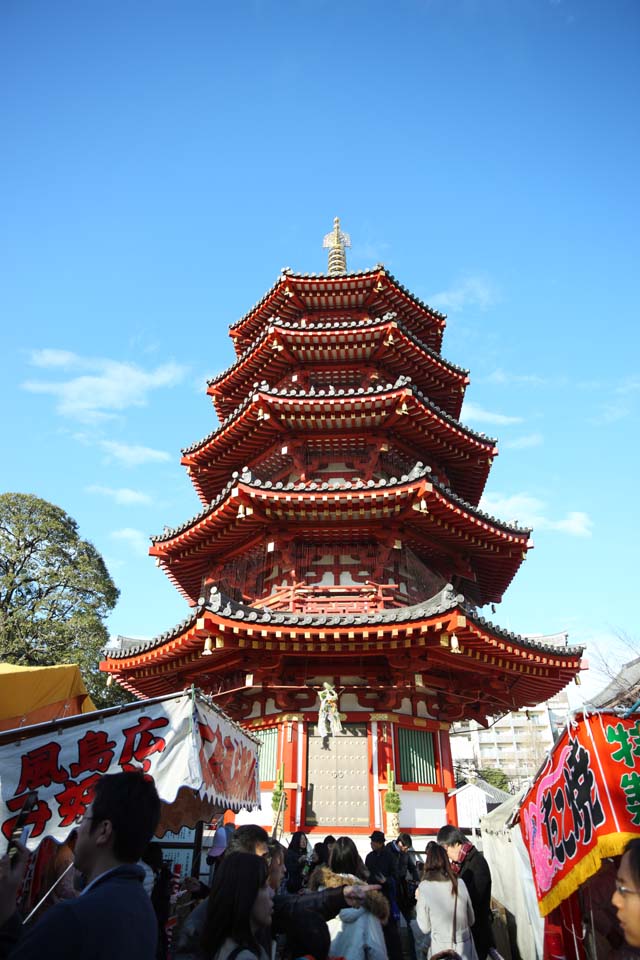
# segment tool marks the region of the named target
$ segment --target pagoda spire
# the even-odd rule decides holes
[[[346,252],[346,248],[351,246],[350,236],[340,230],[340,218],[334,217],[334,229],[324,237],[323,244],[323,248],[329,248],[328,261],[328,275],[339,275],[347,273]]]

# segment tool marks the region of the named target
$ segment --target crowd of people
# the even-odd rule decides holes
[[[159,844],[150,844],[160,815],[160,802],[153,783],[136,772],[103,777],[97,784],[94,800],[80,821],[74,838],[72,863],[82,880],[81,888],[56,899],[31,923],[25,926],[15,907],[28,858],[26,850],[18,844],[16,856],[0,858],[0,960],[23,960],[93,958],[101,960],[247,960],[283,960],[343,958],[347,960],[457,959],[482,960],[493,955],[490,871],[482,854],[454,826],[444,826],[427,845],[423,862],[413,849],[410,836],[404,832],[388,843],[380,830],[370,835],[371,850],[363,862],[352,838],[330,836],[311,847],[304,833],[295,833],[286,849],[257,825],[219,828],[209,851],[210,884],[189,878],[188,886],[197,904],[174,935],[170,948],[165,935],[170,884]],[[640,839],[631,840],[620,864],[613,901],[628,945],[640,947]],[[423,938],[417,945],[413,931],[414,921]]]

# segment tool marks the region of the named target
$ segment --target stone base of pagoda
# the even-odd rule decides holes
[[[400,830],[422,837],[432,837],[445,822],[457,824],[455,800],[448,795],[455,786],[447,724],[402,712],[353,711],[340,713],[343,730],[338,736],[320,737],[317,726],[318,710],[275,714],[242,723],[262,740],[260,770],[262,810],[238,814],[236,822],[258,823],[271,832],[275,816],[272,810],[272,799],[277,777],[281,775],[286,806],[280,818],[279,831],[288,834],[301,830],[320,839],[330,833],[368,836],[375,828],[390,835],[390,815],[384,811],[384,798],[389,786],[388,775],[393,772],[402,805],[399,815]]]

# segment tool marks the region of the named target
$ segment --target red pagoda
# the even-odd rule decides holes
[[[547,645],[502,630],[480,615],[480,608],[500,601],[531,545],[529,530],[485,514],[478,506],[496,450],[495,441],[458,420],[469,374],[440,355],[446,317],[417,299],[382,266],[348,274],[345,249],[350,243],[337,221],[324,243],[330,249],[327,275],[299,275],[285,268],[272,289],[230,329],[238,360],[207,386],[221,424],[210,435],[184,449],[182,461],[202,503],[201,512],[180,526],[153,538],[150,552],[191,606],[187,620],[149,642],[120,637],[109,646],[101,668],[141,698],[198,685],[234,718],[261,736],[262,821],[270,823],[273,784],[280,775],[286,797],[285,830],[364,832],[384,826],[383,800],[392,770],[402,802],[399,825],[410,833],[427,834],[456,819],[448,727],[453,720],[490,716],[539,703],[561,690],[579,672],[582,649]]]

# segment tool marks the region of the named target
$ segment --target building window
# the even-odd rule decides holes
[[[398,732],[399,760],[399,782],[436,784],[436,771],[433,736],[429,731],[399,727]]]
[[[258,732],[259,739],[261,740],[261,745],[259,755],[259,777],[260,781],[275,781],[277,768],[277,743],[278,727],[272,727]]]

